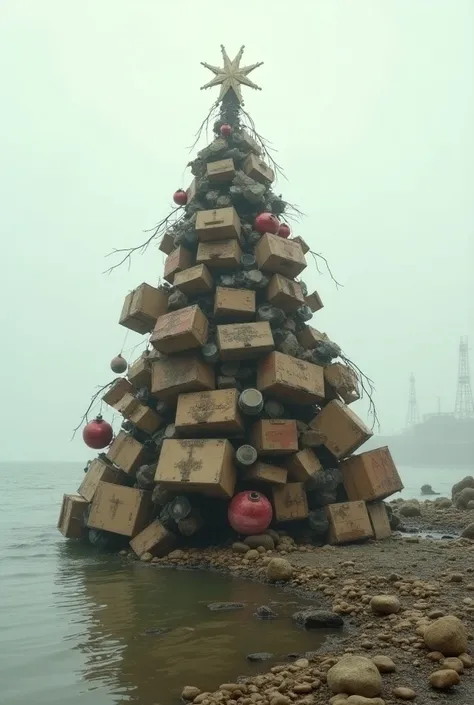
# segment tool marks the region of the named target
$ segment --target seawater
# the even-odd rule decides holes
[[[2,483],[2,510],[0,514],[0,667],[1,701],[8,705],[105,705],[130,702],[139,705],[170,705],[177,702],[181,686],[189,683],[206,689],[244,674],[261,670],[261,665],[250,666],[245,657],[249,652],[268,651],[276,655],[317,649],[326,635],[304,633],[291,626],[290,615],[302,602],[274,588],[205,573],[189,573],[154,569],[135,563],[128,564],[113,556],[104,556],[62,538],[55,528],[63,492],[74,492],[81,479],[82,464],[0,464]],[[420,486],[429,482],[435,491],[449,496],[451,485],[467,474],[466,470],[400,469],[406,487],[403,497],[420,497]],[[206,604],[217,601],[247,602],[245,611],[210,613]],[[280,619],[262,623],[252,616],[257,605],[271,603]],[[158,637],[146,632],[163,628],[170,631]]]

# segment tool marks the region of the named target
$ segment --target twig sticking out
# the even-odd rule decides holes
[[[189,153],[193,151],[199,142],[204,131],[205,131],[207,135],[210,123],[215,120],[218,116],[218,109],[219,103],[215,102],[211,107],[206,117],[205,117],[195,135],[195,140],[189,149]]]
[[[368,415],[372,418],[372,424],[371,428],[373,431],[376,426],[378,431],[380,431],[380,423],[373,397],[375,392],[375,388],[373,380],[363,373],[361,369],[347,357],[343,353],[339,356],[358,378],[362,391],[361,396],[361,400],[365,395],[369,401]]]
[[[334,281],[336,288],[343,287],[341,283],[337,281],[333,274],[327,259],[321,253],[317,253],[311,250],[309,251],[313,257],[318,273],[322,274],[319,268],[317,259],[318,257],[323,260],[324,263],[331,278]]]
[[[90,404],[85,412],[82,417],[78,425],[73,430],[71,440],[73,440],[77,432],[82,426],[84,422],[88,422],[88,415],[101,393],[114,384],[117,378],[114,378],[113,380],[102,386],[98,388],[91,398]]]
[[[147,249],[153,240],[164,234],[164,231],[170,226],[171,220],[176,213],[181,210],[181,206],[178,206],[171,211],[167,216],[151,229],[143,231],[152,233],[146,241],[134,247],[127,248],[115,249],[107,255],[107,257],[125,253],[123,257],[119,262],[112,266],[103,273],[109,274],[126,262],[128,262],[128,268],[130,268],[132,255],[137,252],[143,254]],[[184,216],[180,216],[173,224],[177,222]]]
[[[250,132],[253,138],[258,142],[262,149],[264,154],[273,167],[275,171],[288,181],[283,169],[276,161],[270,152],[276,152],[277,150],[271,146],[271,143],[257,132],[253,118],[242,108],[241,111],[247,122],[245,125],[246,129]]]
[[[306,214],[299,209],[296,205],[286,202],[286,206],[284,214],[286,220],[292,222],[298,223],[301,222],[302,218],[306,217]]]

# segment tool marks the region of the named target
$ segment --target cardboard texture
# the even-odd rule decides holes
[[[192,253],[187,249],[182,246],[179,246],[168,255],[165,262],[163,278],[170,283],[173,283],[176,273],[187,269],[193,266],[194,262]]]
[[[261,462],[257,462],[243,473],[243,479],[248,482],[260,483],[274,485],[282,485],[286,484],[287,480],[288,471],[284,468]]]
[[[151,384],[151,362],[147,354],[143,354],[128,367],[127,377],[135,389],[139,389],[145,387],[149,389]]]
[[[124,418],[129,419],[131,414],[137,407],[140,403],[136,397],[133,394],[127,393],[122,398],[114,407]]]
[[[130,435],[123,431],[120,431],[113,441],[108,450],[107,455],[108,459],[126,473],[130,475],[134,475],[141,465],[145,464],[149,458],[149,453],[145,447]]]
[[[163,557],[167,555],[177,546],[177,540],[176,536],[165,528],[159,520],[155,520],[139,533],[130,541],[130,545],[135,554],[140,557],[146,553],[150,553],[155,557]]]
[[[201,358],[193,354],[187,354],[174,357],[169,360],[157,360],[152,362],[152,381],[151,392],[153,396],[170,404],[174,404],[180,393],[195,392],[215,389],[215,375],[214,368],[203,362]]]
[[[303,252],[303,254],[308,254],[306,253],[310,251],[310,247],[306,242],[301,236],[297,236],[290,239],[298,244],[299,244]]]
[[[151,493],[138,489],[103,482],[99,482],[92,504],[87,524],[88,528],[94,528],[112,532],[121,535],[133,537],[143,530],[149,520],[152,507]]]
[[[388,447],[381,447],[346,459],[340,465],[347,494],[350,500],[357,500],[372,501],[384,499],[403,489],[403,484],[394,463]]]
[[[201,263],[181,272],[177,272],[175,275],[173,285],[187,296],[209,293],[213,288],[213,281],[210,273],[206,266]]]
[[[167,312],[168,304],[168,297],[165,292],[145,283],[143,283],[127,295],[120,315],[119,324],[129,329],[138,333],[143,334],[151,332],[158,318]]]
[[[329,522],[329,543],[334,544],[342,544],[374,537],[370,520],[365,503],[361,501],[358,502],[352,502],[333,504],[326,506],[326,512]]]
[[[304,483],[311,482],[319,473],[324,472],[321,463],[315,454],[309,447],[292,455],[287,459],[286,464],[290,480]]]
[[[367,503],[366,505],[375,539],[380,540],[390,537],[392,532],[386,508],[383,502],[376,502],[372,503]]]
[[[255,254],[257,261],[258,267],[265,272],[281,274],[291,279],[297,277],[307,266],[306,260],[300,245],[296,242],[282,238],[276,235],[266,233],[260,239],[255,249]]]
[[[306,491],[303,483],[295,482],[291,482],[284,485],[272,487],[272,501],[274,512],[274,518],[277,523],[291,521],[306,519],[309,514]]]
[[[313,349],[321,342],[327,341],[330,338],[324,333],[322,333],[310,326],[307,326],[301,331],[297,333],[297,338],[299,343],[305,348],[309,349]]]
[[[320,402],[324,397],[324,369],[319,366],[280,352],[274,351],[260,361],[257,371],[257,388],[271,397],[289,403],[308,405]]]
[[[260,146],[253,137],[250,136],[245,130],[241,130],[239,134],[242,139],[244,149],[254,152],[257,156],[261,154],[262,150]]]
[[[374,434],[352,410],[339,400],[333,400],[326,405],[309,424],[310,428],[321,433],[325,439],[324,446],[339,460],[347,457],[360,447]]]
[[[302,292],[302,288],[300,284],[289,279],[280,274],[274,274],[271,279],[266,292],[266,297],[268,302],[286,312],[293,312],[305,304],[305,299]]]
[[[196,179],[194,177],[190,185],[186,190],[188,200],[186,201],[189,205],[193,199],[194,199],[196,195],[197,189]]]
[[[329,397],[328,391],[335,393],[347,404],[357,401],[360,398],[358,380],[357,375],[347,366],[340,363],[333,363],[324,367],[324,377],[326,385],[326,397]]]
[[[193,393],[181,394],[178,398],[175,425],[177,431],[182,435],[188,436],[194,434],[198,435],[233,434],[242,432],[244,428],[242,418],[238,410],[238,392],[235,388]]]
[[[160,317],[157,321],[150,339],[151,345],[160,352],[168,354],[184,351],[200,347],[206,343],[208,332],[208,321],[199,306],[195,305],[172,312]]]
[[[204,264],[211,270],[220,270],[235,269],[240,266],[240,260],[242,253],[240,246],[237,240],[200,242],[198,246],[196,261],[199,264]]]
[[[163,419],[154,410],[147,406],[139,403],[128,417],[131,422],[139,429],[151,435],[157,431],[163,424]]]
[[[99,482],[103,481],[112,484],[120,484],[122,476],[122,472],[109,461],[105,458],[96,458],[91,462],[82,482],[77,492],[88,502],[92,501]]]
[[[173,234],[169,231],[165,232],[162,238],[158,249],[164,253],[168,255],[172,253],[175,248],[174,239]]]
[[[164,441],[155,476],[155,480],[168,489],[183,492],[198,492],[212,497],[231,498],[234,492],[236,480],[236,472],[233,447],[226,439],[200,439],[178,440],[172,439]]]
[[[232,158],[228,158],[217,161],[208,163],[207,166],[207,178],[213,183],[226,183],[233,180],[236,172],[234,162]]]
[[[217,325],[217,343],[221,360],[238,360],[258,357],[274,349],[274,342],[270,324],[267,322],[259,322],[257,323],[249,323],[222,325]]]
[[[220,319],[224,319],[229,317],[235,320],[247,321],[251,321],[255,319],[256,305],[256,296],[255,291],[244,289],[236,289],[217,286],[214,301],[214,316]]]
[[[102,401],[104,402],[113,408],[119,403],[126,394],[133,394],[134,389],[131,383],[126,378],[118,378],[105,393],[102,397]]]
[[[84,520],[85,512],[89,505],[88,501],[81,496],[73,494],[64,494],[60,514],[57,526],[58,530],[67,538],[75,539],[79,539],[83,537],[85,533],[85,522]]]
[[[321,299],[318,293],[315,291],[312,293],[305,297],[305,303],[309,306],[313,313],[317,312],[324,307]]]
[[[274,181],[275,177],[273,169],[267,165],[264,161],[254,154],[249,154],[244,162],[243,169],[244,173],[245,173],[256,181],[265,185],[270,184]]]
[[[218,209],[201,211],[197,212],[195,228],[199,242],[229,240],[234,239],[239,240],[241,233],[241,225],[239,217],[236,211],[232,206]]]
[[[251,442],[261,456],[270,455],[286,455],[294,453],[298,450],[298,436],[296,423],[294,420],[272,419],[270,420],[262,419],[253,424],[251,431]]]

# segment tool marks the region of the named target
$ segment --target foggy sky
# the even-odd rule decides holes
[[[247,108],[261,133],[274,144],[288,181],[280,179],[275,191],[302,208],[307,217],[293,230],[326,256],[342,287],[338,291],[325,271],[320,277],[311,261],[303,278],[318,289],[325,305],[311,324],[330,335],[376,383],[376,402],[383,431],[392,432],[404,426],[410,372],[416,375],[420,412],[434,411],[440,396],[442,411],[452,410],[455,398],[459,336],[467,333],[474,347],[473,221],[474,151],[474,4],[469,0],[317,0],[232,3],[188,0],[178,3],[114,0],[20,0],[3,4],[0,14],[2,275],[0,279],[2,388],[0,460],[84,460],[92,456],[79,435],[71,444],[70,437],[96,387],[112,379],[108,361],[121,350],[127,330],[117,325],[124,295],[143,281],[156,285],[165,257],[154,248],[110,276],[101,274],[112,262],[104,257],[114,248],[141,243],[142,232],[170,212],[174,189],[189,185],[189,145],[219,90],[199,91],[212,76],[198,62],[221,63],[219,44],[224,43],[231,57],[245,44],[244,63],[266,62],[250,77],[263,88],[262,93],[243,88]],[[128,352],[141,338],[130,331],[123,354],[133,361],[141,351]],[[356,409],[365,418],[365,404]]]

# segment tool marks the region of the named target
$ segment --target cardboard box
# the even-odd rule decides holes
[[[73,494],[64,494],[60,514],[57,526],[58,530],[67,538],[79,539],[83,537],[85,533],[85,524],[84,517],[86,509],[89,505],[88,501],[81,496]]]
[[[140,402],[133,394],[127,393],[122,398],[114,407],[124,418],[129,419],[132,412],[139,406]]]
[[[221,270],[235,269],[240,267],[240,259],[242,255],[242,251],[237,240],[228,240],[224,241],[202,242],[198,245],[196,260],[197,264],[205,264],[208,268],[212,270],[216,269]]]
[[[305,254],[310,251],[310,247],[306,242],[301,236],[297,236],[290,239],[300,245],[301,249],[302,247],[303,254]]]
[[[267,288],[266,297],[269,303],[281,309],[285,312],[291,312],[295,311],[305,303],[305,299],[302,292],[302,288],[300,284],[287,278],[280,274],[274,274],[271,279]]]
[[[310,482],[320,473],[324,471],[319,460],[315,454],[309,447],[292,455],[287,459],[286,464],[291,481],[301,482],[304,483]]]
[[[245,130],[241,130],[238,134],[242,138],[243,142],[243,146],[249,151],[253,152],[257,155],[261,154],[262,150],[260,146],[255,139],[248,134]]]
[[[190,185],[186,190],[187,196],[187,204],[189,205],[191,202],[196,196],[197,190],[197,185],[196,180],[194,177]]]
[[[163,235],[158,249],[164,253],[168,255],[172,253],[175,249],[174,238],[173,234],[169,230],[163,234]]]
[[[367,503],[366,505],[373,531],[376,540],[381,540],[390,537],[392,532],[386,508],[383,502],[376,502],[372,503]]]
[[[242,432],[244,428],[242,418],[238,410],[238,392],[236,388],[182,394],[178,397],[178,401],[175,422],[176,430],[182,435],[188,436],[195,434],[199,436],[206,435],[234,434]]]
[[[361,501],[357,502],[351,502],[334,504],[326,506],[326,512],[329,522],[329,543],[334,544],[342,544],[369,538],[373,538],[373,531],[365,503]]]
[[[243,171],[245,173],[256,181],[265,185],[270,184],[274,181],[275,177],[274,170],[270,167],[261,159],[256,155],[251,153],[246,158],[243,165]]]
[[[141,465],[146,464],[150,457],[149,451],[140,443],[124,431],[120,431],[112,442],[107,453],[107,458],[113,463],[126,473],[130,475],[134,475]]]
[[[232,158],[228,158],[217,161],[207,163],[207,178],[213,183],[226,183],[233,180],[236,172],[234,162]]]
[[[272,487],[272,502],[274,510],[274,518],[276,522],[283,522],[306,519],[309,514],[306,491],[303,483],[291,482],[284,485]]]
[[[259,455],[263,456],[268,455],[286,455],[294,453],[298,450],[298,437],[296,421],[292,420],[274,419],[269,420],[263,419],[256,422],[252,427],[250,432],[252,445],[255,447]]]
[[[304,254],[299,244],[291,240],[288,240],[266,232],[260,239],[255,249],[255,254],[258,266],[263,272],[277,273],[281,274],[291,279],[299,275],[307,266]]]
[[[187,249],[182,246],[179,246],[168,255],[165,262],[163,278],[170,283],[173,283],[176,273],[187,269],[193,266],[194,262],[192,253]]]
[[[214,316],[221,319],[231,317],[235,320],[250,321],[255,319],[256,305],[256,296],[255,291],[244,289],[236,289],[217,286],[214,301]]]
[[[372,501],[384,499],[403,489],[404,487],[393,460],[388,447],[381,447],[346,459],[340,465],[344,483],[348,496],[351,501],[359,500]]]
[[[215,369],[201,360],[197,355],[188,354],[174,357],[169,360],[157,360],[152,363],[152,382],[151,391],[153,396],[170,404],[174,404],[181,393],[195,392],[215,389]]]
[[[181,272],[177,272],[175,275],[173,285],[187,296],[191,296],[208,293],[213,290],[213,279],[207,267],[201,263]]]
[[[157,468],[155,480],[169,490],[183,492],[195,492],[214,497],[231,498],[234,492],[236,480],[236,472],[233,447],[227,439],[186,439],[182,440],[172,439],[164,441]]]
[[[324,307],[321,299],[318,293],[315,291],[312,293],[305,297],[305,302],[310,308],[313,313],[318,311]]]
[[[325,438],[324,446],[339,460],[347,457],[360,447],[374,434],[352,410],[339,400],[333,400],[326,405],[309,424],[312,429],[320,432]]]
[[[320,343],[329,340],[329,339],[326,333],[322,333],[310,326],[306,326],[304,329],[297,333],[297,338],[299,343],[306,349],[313,349]]]
[[[238,360],[258,357],[274,349],[274,342],[270,324],[266,322],[219,325],[217,327],[217,343],[220,353],[220,360]]]
[[[236,210],[232,207],[227,207],[212,210],[198,211],[196,218],[195,229],[200,242],[228,240],[234,239],[239,241],[241,233],[241,223]]]
[[[104,402],[113,408],[119,403],[126,394],[133,394],[134,389],[131,383],[126,378],[118,378],[109,388],[102,397],[102,401]]]
[[[126,297],[119,320],[119,324],[129,329],[138,333],[143,334],[151,332],[159,316],[161,316],[166,313],[168,306],[168,297],[165,292],[142,282],[141,285],[129,293]]]
[[[130,542],[130,546],[137,556],[141,556],[146,553],[150,553],[156,557],[163,557],[167,555],[177,546],[177,537],[163,526],[159,520],[155,520],[133,538]]]
[[[181,352],[200,347],[206,343],[208,332],[208,322],[206,317],[198,305],[194,305],[165,314],[158,319],[150,339],[150,343],[156,350],[167,354]]]
[[[151,362],[148,354],[143,354],[129,366],[127,374],[128,379],[136,390],[145,387],[145,388],[150,389],[151,383]]]
[[[129,487],[100,482],[96,490],[92,504],[87,524],[89,528],[95,528],[126,536],[134,537],[144,529],[150,518],[152,507],[151,492]]]
[[[91,463],[77,492],[88,502],[92,501],[99,482],[103,481],[113,484],[120,484],[122,476],[122,472],[109,461],[104,458],[96,458]]]
[[[261,462],[257,462],[244,472],[243,477],[244,481],[276,485],[286,485],[288,472],[285,468]]]
[[[326,397],[331,396],[327,392],[330,391],[338,395],[347,405],[360,399],[359,386],[357,376],[353,370],[346,365],[339,363],[333,363],[324,367],[324,377],[327,389]]]
[[[257,370],[257,389],[271,397],[289,403],[308,405],[320,402],[324,397],[324,369],[320,366],[310,363],[280,352],[274,351],[260,361]]]
[[[157,431],[163,424],[163,420],[159,414],[154,410],[146,405],[139,403],[128,417],[131,422],[139,429],[151,435]]]

